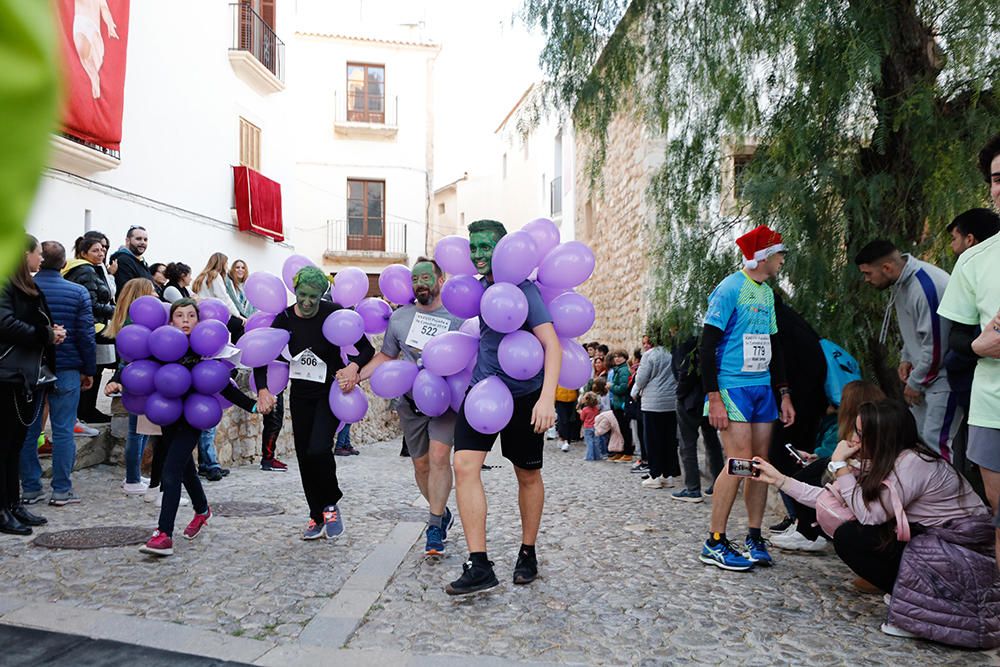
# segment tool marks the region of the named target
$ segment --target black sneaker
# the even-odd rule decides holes
[[[533,555],[528,556],[520,552],[513,572],[513,584],[522,585],[530,583],[537,577],[538,566],[537,565],[537,557]]]
[[[783,520],[779,523],[769,527],[771,533],[783,533],[795,526],[795,520],[787,516],[785,516]]]
[[[630,473],[635,474],[644,474],[649,472],[649,468],[648,464],[643,462],[639,462],[630,469]]]
[[[230,473],[230,469],[222,468],[220,468],[220,472],[223,478],[224,477],[228,477]]]
[[[207,470],[205,475],[206,479],[211,482],[220,481],[224,476],[221,469],[217,468],[214,468]]]
[[[487,590],[499,585],[493,569],[493,563],[489,562],[487,566],[475,565],[472,561],[468,561],[463,564],[463,575],[446,586],[445,592],[450,595],[464,595]]]

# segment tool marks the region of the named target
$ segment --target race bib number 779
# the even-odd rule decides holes
[[[767,370],[771,359],[771,343],[769,334],[743,334],[743,365],[742,372],[749,373],[763,372]]]

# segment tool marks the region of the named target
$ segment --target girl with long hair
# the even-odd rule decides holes
[[[257,310],[252,306],[246,298],[244,286],[250,275],[250,273],[247,263],[241,259],[237,259],[233,263],[229,271],[225,277],[225,284],[227,293],[239,311],[242,317],[247,318]]]

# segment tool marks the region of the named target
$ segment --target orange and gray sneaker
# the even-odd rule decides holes
[[[336,504],[325,508],[323,514],[324,525],[323,527],[326,539],[334,539],[343,535],[345,529],[342,517]]]

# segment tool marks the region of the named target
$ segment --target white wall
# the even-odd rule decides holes
[[[86,175],[87,180],[52,172],[46,173],[28,226],[30,232],[68,244],[84,231],[84,210],[91,210],[92,226],[108,235],[114,245],[120,243],[131,224],[147,226],[150,238],[148,261],[182,260],[199,272],[209,255],[217,250],[249,262],[251,269],[277,272],[295,243],[290,203],[294,198],[294,163],[289,147],[288,92],[262,95],[238,78],[226,55],[233,39],[232,11],[227,2],[185,0],[171,3],[131,2],[121,164],[117,169]],[[230,212],[233,205],[232,165],[238,163],[240,115],[262,128],[262,174],[281,184],[287,244],[280,245],[251,234],[237,231]],[[288,43],[282,27],[292,25],[293,3],[278,3],[277,35]],[[286,72],[295,65],[287,61]]]

